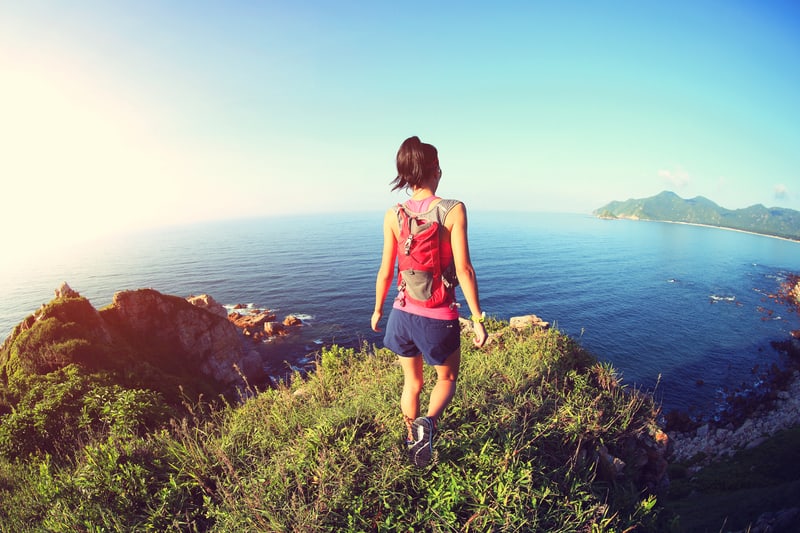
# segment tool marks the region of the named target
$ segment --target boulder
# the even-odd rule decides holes
[[[790,291],[790,297],[794,300],[795,304],[800,305],[800,278],[798,278],[798,281]]]
[[[293,315],[289,315],[284,318],[283,323],[284,326],[289,327],[298,326],[302,325],[302,320],[297,317]]]
[[[258,330],[263,330],[263,324],[276,320],[276,315],[267,311],[263,311],[247,315],[243,315],[237,312],[231,313],[227,318],[234,326],[246,334],[251,334]]]
[[[285,329],[282,323],[273,321],[269,321],[264,323],[264,333],[268,336],[273,337],[271,336],[281,335],[285,333]]]
[[[65,280],[55,291],[55,299],[70,298],[79,298],[80,294],[76,291],[71,288]]]
[[[276,321],[276,315],[268,310],[260,310],[256,309],[247,314],[242,314],[238,312],[234,312],[227,316],[228,320],[246,336],[256,341],[266,340],[270,337],[287,334],[286,328],[302,325],[302,321],[297,317],[293,315],[289,315],[285,317],[282,323]]]
[[[192,295],[187,298],[188,302],[195,306],[208,311],[223,318],[227,318],[228,314],[225,308],[210,296],[206,294],[196,296]]]
[[[534,314],[519,316],[510,318],[509,323],[510,327],[514,329],[520,330],[532,327],[547,329],[551,326],[548,322],[544,321]]]

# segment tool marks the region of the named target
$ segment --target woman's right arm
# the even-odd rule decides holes
[[[450,233],[451,244],[456,272],[460,286],[473,318],[482,317],[482,312],[479,299],[477,278],[470,258],[467,231],[467,218],[466,209],[463,203],[458,203],[447,215],[445,224]],[[473,320],[473,327],[475,334],[474,343],[478,348],[484,345],[488,337],[484,324]]]
[[[397,218],[393,209],[389,209],[385,215],[383,226],[383,249],[381,262],[377,276],[376,283],[375,305],[371,320],[371,326],[374,331],[380,331],[378,324],[382,317],[384,302],[394,276],[394,267],[396,259],[397,247],[397,238],[393,230],[397,225]]]

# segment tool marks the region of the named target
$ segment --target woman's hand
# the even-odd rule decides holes
[[[378,310],[373,313],[371,320],[371,324],[372,330],[376,332],[380,332],[381,330],[378,326],[378,324],[382,317],[382,311]]]
[[[474,345],[478,348],[480,348],[486,343],[488,336],[484,324],[481,322],[473,322],[473,330],[475,334],[473,341]]]

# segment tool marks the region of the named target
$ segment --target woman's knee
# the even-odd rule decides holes
[[[452,382],[454,385],[457,381],[458,377],[458,369],[453,370],[449,369],[444,369],[437,372],[437,382]]]
[[[404,381],[404,388],[408,391],[416,394],[420,393],[424,385],[424,380],[422,376],[412,375],[406,375]]]

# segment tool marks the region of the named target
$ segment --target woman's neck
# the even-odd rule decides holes
[[[412,194],[411,199],[415,201],[420,201],[431,196],[435,195],[435,191],[430,188],[426,187],[423,187],[414,189]]]

